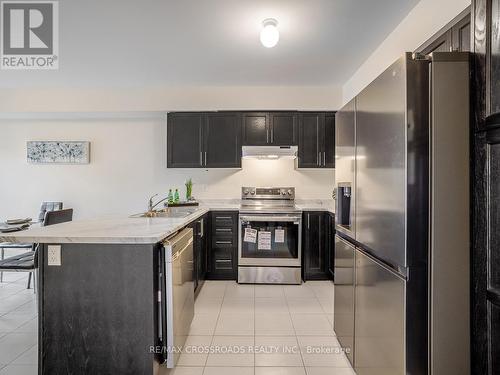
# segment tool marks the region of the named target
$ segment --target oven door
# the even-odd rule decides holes
[[[276,266],[297,267],[301,267],[301,242],[302,220],[301,215],[292,215],[256,214],[254,215],[240,215],[239,222],[239,266]]]

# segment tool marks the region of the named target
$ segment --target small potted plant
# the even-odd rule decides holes
[[[192,179],[190,178],[185,182],[186,192],[186,201],[191,201],[193,200],[192,193],[192,185],[193,187]]]

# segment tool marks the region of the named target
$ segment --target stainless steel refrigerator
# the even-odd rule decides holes
[[[348,356],[358,374],[466,374],[470,373],[469,348],[469,62],[469,54],[452,52],[413,57],[410,53],[405,54],[387,69],[341,110],[336,114],[336,179],[337,197],[336,218],[334,327],[341,345],[350,349]]]

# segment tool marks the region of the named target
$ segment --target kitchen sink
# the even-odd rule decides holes
[[[147,212],[133,215],[129,216],[132,218],[184,218],[192,214],[197,211],[197,208],[169,208],[164,210]]]

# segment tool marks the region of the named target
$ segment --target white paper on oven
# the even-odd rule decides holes
[[[247,227],[246,229],[245,227],[244,237],[243,241],[246,242],[252,243],[256,243],[257,241],[257,231],[258,230]]]
[[[284,243],[285,241],[285,230],[283,229],[276,229],[275,232],[275,243]]]
[[[271,232],[269,231],[259,231],[258,234],[258,250],[271,250]]]

